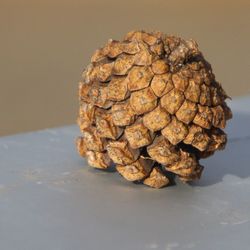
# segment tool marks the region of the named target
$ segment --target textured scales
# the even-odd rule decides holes
[[[225,102],[227,96],[221,86],[216,80],[210,65],[204,58],[195,41],[182,39],[178,37],[165,35],[160,32],[131,31],[127,34],[123,41],[109,40],[105,46],[97,50],[91,58],[91,62],[84,71],[79,86],[79,98],[80,106],[78,122],[82,135],[77,140],[77,147],[80,155],[87,158],[88,164],[95,168],[106,169],[115,164],[118,172],[128,181],[140,182],[155,188],[159,188],[173,183],[174,176],[178,176],[182,182],[187,182],[200,178],[203,168],[199,163],[199,159],[210,156],[217,150],[223,149],[227,141],[226,135],[222,130],[226,125],[226,121],[232,117],[231,111]]]

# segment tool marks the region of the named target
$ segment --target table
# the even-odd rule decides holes
[[[229,141],[225,150],[217,153],[212,157],[202,161],[205,168],[202,179],[191,185],[180,184],[160,190],[156,190],[143,185],[137,185],[128,182],[114,172],[106,172],[88,167],[85,160],[76,153],[73,139],[80,133],[75,125],[10,136],[0,138],[0,249],[9,250],[88,250],[92,249],[111,250],[118,250],[162,249],[167,250],[188,249],[211,250],[250,249],[250,117],[250,96],[236,100],[229,103],[234,113],[234,119],[229,121],[227,129],[229,136]]]

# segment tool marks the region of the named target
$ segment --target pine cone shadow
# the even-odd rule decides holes
[[[250,126],[250,115],[243,113],[235,113],[232,121],[229,125],[227,130],[228,136],[228,142],[225,150],[223,151],[216,152],[215,155],[201,161],[201,164],[205,166],[203,174],[200,180],[191,184],[193,186],[208,186],[216,184],[216,183],[225,182],[229,184],[234,181],[238,182],[237,178],[224,178],[228,175],[237,177],[243,180],[250,179],[250,134],[249,130]]]

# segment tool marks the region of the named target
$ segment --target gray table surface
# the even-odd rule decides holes
[[[74,139],[79,133],[77,126],[70,126],[5,137],[0,138],[0,250],[78,250],[100,249],[105,250],[132,249],[161,249],[170,250],[183,249],[222,250],[241,249],[250,249],[250,110],[250,98],[242,98],[229,103],[234,112],[234,119],[228,123],[229,142],[225,150],[208,159],[204,160],[205,170],[201,180],[191,185],[182,184],[159,190],[152,189],[142,185],[137,185],[127,182],[116,173],[108,173],[88,167],[85,160],[79,157],[74,146]]]

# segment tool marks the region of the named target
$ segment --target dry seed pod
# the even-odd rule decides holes
[[[200,178],[203,168],[199,163],[199,159],[213,155],[216,150],[224,149],[227,141],[226,135],[221,129],[225,128],[227,120],[232,118],[232,113],[225,101],[228,97],[222,87],[216,80],[211,67],[199,50],[197,43],[192,40],[185,40],[179,37],[165,35],[160,32],[133,31],[128,33],[122,41],[110,40],[103,48],[99,48],[93,55],[90,63],[83,72],[78,91],[80,104],[78,122],[82,135],[76,141],[77,149],[80,155],[87,158],[89,165],[98,168],[105,169],[115,163],[117,170],[125,179],[142,183],[155,188],[160,188],[170,184],[175,176],[185,183]]]

